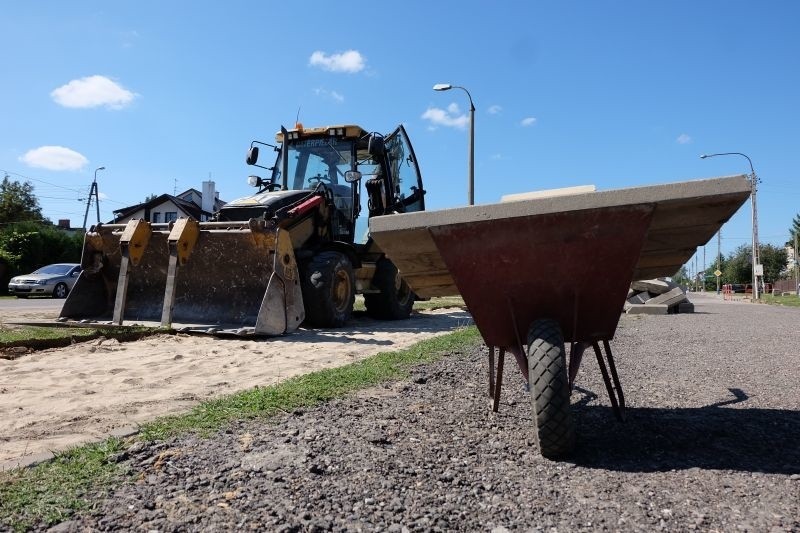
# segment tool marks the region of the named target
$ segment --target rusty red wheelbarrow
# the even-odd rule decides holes
[[[632,281],[674,275],[701,245],[705,244],[750,196],[750,185],[745,175],[597,192],[583,192],[585,188],[563,189],[533,196],[517,195],[512,201],[453,209],[377,217],[370,220],[370,234],[400,270],[402,276],[420,298],[461,294],[489,350],[489,394],[493,410],[498,411],[505,353],[512,353],[530,389],[534,413],[536,442],[543,456],[554,458],[568,454],[574,446],[575,434],[570,411],[570,395],[585,348],[593,348],[616,416],[624,420],[625,399],[610,346]],[[565,342],[571,346],[568,361]]]

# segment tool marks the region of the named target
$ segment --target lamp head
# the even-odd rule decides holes
[[[701,159],[705,159],[711,157],[711,156],[707,154],[704,154],[700,156]]]
[[[444,91],[449,90],[453,87],[452,86],[451,84],[437,84],[433,86],[433,90],[440,91]]]
[[[95,170],[105,170],[105,167],[103,166],[99,167]]]

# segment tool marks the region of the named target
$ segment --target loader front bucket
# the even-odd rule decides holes
[[[290,238],[287,232],[261,220],[239,223],[199,223],[191,219],[180,219],[170,226],[150,224],[144,221],[132,221],[126,226],[102,226],[87,235],[84,247],[84,270],[64,305],[61,316],[70,319],[108,320],[117,325],[137,323],[212,332],[232,332],[240,334],[277,335],[295,330],[304,318],[298,271]]]

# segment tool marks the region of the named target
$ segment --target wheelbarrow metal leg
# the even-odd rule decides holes
[[[608,341],[604,339],[603,343],[607,356],[610,371],[617,394],[620,407],[624,413],[626,407],[623,390],[617,372],[612,352]]]
[[[606,352],[606,356],[612,369],[613,379],[613,385],[599,344],[596,340],[592,344],[610,400],[613,411],[618,420],[625,421],[625,405],[621,385],[618,378],[609,345],[607,341],[603,341]]]
[[[499,349],[496,371],[495,373],[495,347],[489,346],[489,396],[492,402],[492,410],[498,413],[502,385],[505,351],[504,347]]]

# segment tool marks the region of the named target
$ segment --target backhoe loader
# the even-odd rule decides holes
[[[424,189],[412,146],[402,125],[386,136],[352,125],[305,128],[299,123],[292,129],[282,128],[276,135],[276,145],[253,140],[246,162],[267,172],[263,177],[254,174],[247,179],[258,193],[224,205],[210,221],[200,222],[186,217],[164,225],[136,219],[124,224],[96,224],[85,236],[80,276],[64,303],[59,321],[123,325],[152,325],[218,334],[279,335],[296,330],[302,322],[313,327],[340,327],[350,318],[356,293],[362,293],[368,314],[379,319],[402,319],[410,316],[415,296],[396,268],[371,238],[357,243],[356,224],[364,204],[368,217],[424,210]],[[272,167],[259,165],[259,149],[278,152]]]

